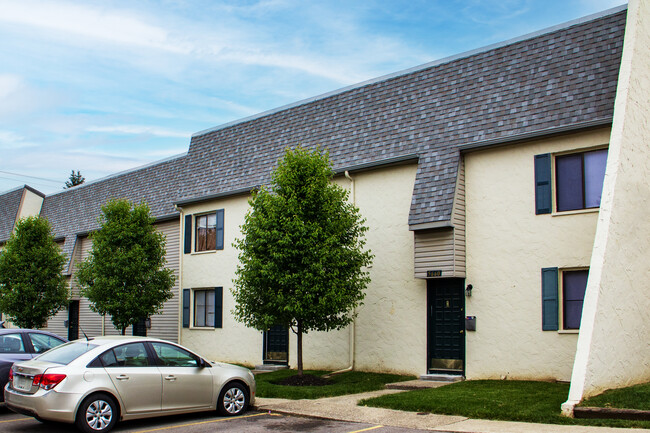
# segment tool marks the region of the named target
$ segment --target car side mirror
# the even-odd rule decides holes
[[[199,358],[198,365],[199,368],[205,368],[207,365],[206,361],[202,358]]]

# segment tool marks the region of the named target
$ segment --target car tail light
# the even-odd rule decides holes
[[[11,382],[13,381],[13,376],[14,376],[13,372],[13,368],[10,368],[9,370],[9,374],[8,381]]]
[[[49,390],[53,388],[59,384],[62,380],[66,378],[66,374],[40,374],[35,376],[34,375],[32,386],[40,386],[41,389]]]

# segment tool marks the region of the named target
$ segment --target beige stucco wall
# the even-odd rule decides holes
[[[466,313],[477,317],[477,330],[466,334],[466,376],[471,379],[486,378],[552,379],[569,380],[575,352],[577,333],[569,331],[542,331],[541,290],[541,269],[547,267],[572,268],[589,266],[598,211],[565,212],[561,214],[535,215],[534,155],[584,149],[607,144],[609,140],[609,128],[468,153],[465,155],[466,173],[467,274],[466,283],[473,285],[473,295],[466,299]]]
[[[579,339],[569,398],[563,407],[566,414],[583,398],[600,393],[605,389],[622,387],[650,381],[650,299],[647,286],[650,270],[648,259],[650,255],[650,221],[647,212],[650,207],[650,126],[648,119],[650,110],[650,2],[633,0],[629,4],[623,54],[617,90],[610,148],[603,191],[603,197],[591,264],[592,271],[587,286],[583,315],[583,332]]]
[[[367,235],[367,245],[376,256],[370,270],[372,281],[367,290],[363,306],[358,309],[359,316],[356,322],[355,357],[356,368],[363,370],[397,371],[416,374],[424,373],[426,368],[426,286],[424,280],[416,280],[413,275],[413,233],[409,231],[407,222],[416,170],[414,165],[390,167],[354,174],[354,198],[370,229]],[[184,213],[195,214],[224,208],[224,251],[184,254],[182,260],[182,288],[224,287],[223,329],[182,329],[180,342],[212,359],[256,365],[262,363],[262,334],[234,321],[229,312],[234,308],[231,290],[237,263],[237,252],[232,246],[248,208],[247,197],[238,196],[185,207]],[[350,328],[328,333],[314,332],[304,336],[304,360],[306,368],[334,369],[348,367],[350,360]],[[291,333],[289,364],[296,367],[296,337]],[[351,182],[342,176],[334,181],[350,190]]]

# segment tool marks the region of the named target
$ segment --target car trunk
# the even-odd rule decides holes
[[[34,386],[33,381],[35,376],[44,374],[49,369],[53,367],[58,367],[61,365],[56,363],[35,361],[31,360],[28,364],[22,363],[13,364],[13,373],[12,388],[20,392],[28,394],[34,394],[39,389],[38,385]]]

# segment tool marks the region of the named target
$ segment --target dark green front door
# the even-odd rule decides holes
[[[428,372],[464,375],[465,349],[465,337],[464,314],[465,307],[464,288],[464,279],[457,278],[433,279],[427,281],[428,299]]]
[[[288,328],[278,325],[272,327],[266,332],[264,334],[263,344],[264,344],[263,356],[264,364],[288,364],[288,354],[289,332]]]

